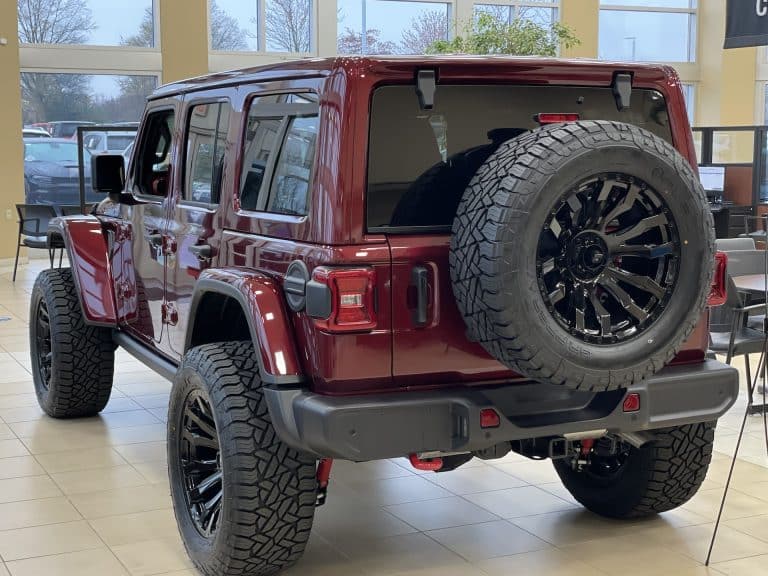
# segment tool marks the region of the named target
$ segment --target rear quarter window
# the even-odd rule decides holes
[[[373,95],[370,122],[366,209],[368,230],[395,232],[414,228],[446,230],[450,227],[462,194],[472,176],[500,143],[538,126],[533,117],[539,113],[578,113],[583,120],[614,120],[639,126],[671,142],[672,138],[664,96],[657,91],[637,89],[633,90],[630,110],[618,111],[611,88],[591,88],[544,86],[461,86],[439,85],[436,92],[434,109],[426,111],[420,109],[414,86],[386,86],[378,88]],[[424,188],[439,189],[439,202],[434,200],[436,194],[423,194]]]

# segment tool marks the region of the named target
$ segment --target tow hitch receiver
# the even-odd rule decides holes
[[[326,502],[327,496],[327,489],[329,482],[333,461],[334,459],[326,458],[319,461],[317,469],[316,476],[318,487],[316,502],[317,507],[321,506]]]

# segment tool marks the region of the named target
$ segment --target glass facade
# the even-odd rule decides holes
[[[693,62],[696,58],[696,0],[602,0],[599,18],[599,58],[606,60],[661,62]]]
[[[338,0],[337,51],[342,54],[423,54],[433,42],[449,38],[452,21],[452,3],[399,0]]]
[[[155,14],[153,0],[111,0],[107,3],[103,0],[60,0],[56,2],[42,2],[38,0],[18,0],[18,28],[21,44],[70,44],[83,45],[155,47]]]

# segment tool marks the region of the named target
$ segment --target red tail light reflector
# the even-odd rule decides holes
[[[480,409],[480,425],[482,429],[489,428],[496,428],[500,426],[500,417],[498,413],[493,409],[490,408]]]
[[[580,113],[540,113],[534,116],[534,120],[541,125],[559,123],[574,122],[580,120]]]
[[[374,290],[376,281],[375,271],[371,268],[338,268],[318,267],[313,272],[312,277],[313,281],[326,287],[330,301],[329,316],[322,318],[315,318],[315,322],[321,329],[331,332],[364,331],[375,329],[377,323],[375,307],[375,294]]]
[[[727,280],[727,254],[722,252],[716,252],[714,266],[715,266],[712,284],[708,300],[708,306],[721,306],[726,302]]]
[[[623,402],[623,412],[635,412],[640,410],[640,395],[637,393],[629,393],[625,398]]]

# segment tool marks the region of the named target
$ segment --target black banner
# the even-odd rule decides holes
[[[725,49],[755,46],[768,45],[768,0],[728,0],[727,11]]]

